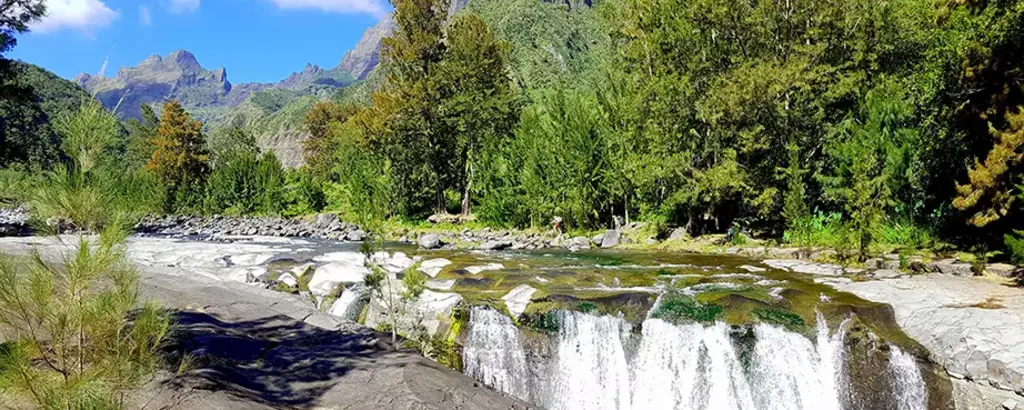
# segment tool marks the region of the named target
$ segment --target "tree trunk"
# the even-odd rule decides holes
[[[466,182],[464,186],[464,190],[462,202],[461,207],[461,214],[464,216],[469,216],[470,212],[470,198],[471,186],[473,178],[473,169],[471,163],[467,163],[467,178]]]

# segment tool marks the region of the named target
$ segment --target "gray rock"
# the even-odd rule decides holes
[[[525,311],[531,300],[532,296],[536,291],[536,289],[526,284],[521,284],[502,297],[510,314],[517,318]]]
[[[1015,400],[1011,399],[1007,399],[1001,403],[1002,408],[1006,410],[1015,410],[1018,406],[1018,402]]]
[[[864,267],[869,270],[882,269],[881,265],[883,261],[881,260],[883,259],[875,258],[871,258],[864,261]]]
[[[1014,265],[1003,263],[994,263],[986,265],[986,273],[1005,278],[1012,278],[1021,276],[1022,269]]]
[[[677,228],[673,229],[669,236],[668,240],[679,240],[684,239],[688,237],[688,235],[687,231],[683,228]]]
[[[483,243],[480,247],[480,249],[485,250],[502,250],[507,249],[513,246],[513,242],[509,241],[497,240],[493,240]]]
[[[418,242],[420,248],[428,250],[440,248],[442,245],[439,235],[435,234],[424,234],[419,237]]]
[[[601,248],[611,248],[619,245],[621,237],[620,231],[615,230],[607,230],[604,234],[601,243]]]
[[[568,241],[568,247],[574,247],[580,249],[589,249],[592,243],[590,239],[581,236],[579,237],[575,237]]]
[[[971,264],[959,262],[951,259],[944,259],[946,260],[935,261],[925,264],[925,268],[930,272],[935,272],[949,275],[967,277],[975,275]]]
[[[355,231],[348,232],[345,237],[346,240],[356,242],[362,241],[365,239],[366,235],[365,231],[361,230],[353,230]]]
[[[604,238],[604,234],[603,233],[601,234],[595,235],[591,240],[594,245],[595,246],[600,247],[602,244]]]
[[[894,279],[903,276],[902,272],[896,270],[884,269],[880,269],[882,270],[877,270],[872,273],[872,276],[876,279]]]
[[[897,322],[906,333],[929,350],[932,360],[942,366],[950,374],[959,374],[970,380],[988,384],[1004,390],[1024,391],[1024,332],[1020,332],[1020,324],[1024,322],[1024,290],[1010,287],[982,278],[968,278],[931,274],[880,281],[869,281],[834,285],[839,290],[849,292],[869,301],[891,304]]]

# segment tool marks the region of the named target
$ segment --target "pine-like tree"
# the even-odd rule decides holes
[[[1015,177],[1024,158],[1024,109],[1018,109],[1016,113],[1006,114],[1007,129],[998,130],[991,126],[989,131],[995,140],[995,144],[983,162],[976,161],[968,171],[969,183],[957,185],[958,196],[954,199],[953,204],[957,209],[963,210],[978,209],[968,221],[975,226],[982,227],[1007,215],[1010,211],[1016,197],[1013,191]]]
[[[186,206],[191,201],[190,197],[201,188],[209,169],[208,164],[209,159],[200,122],[192,119],[176,100],[165,102],[156,137],[153,141],[155,148],[147,167],[159,175],[172,195],[168,196],[176,207]]]

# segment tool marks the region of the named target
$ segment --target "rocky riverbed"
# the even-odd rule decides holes
[[[382,409],[441,409],[524,410],[532,407],[484,387],[472,379],[429,360],[416,352],[391,347],[389,336],[316,309],[307,297],[257,287],[236,278],[235,266],[252,268],[264,262],[261,255],[298,249],[300,244],[284,241],[260,245],[252,243],[216,244],[176,241],[168,239],[134,238],[129,240],[129,256],[140,266],[142,296],[174,311],[174,326],[167,352],[171,358],[189,355],[193,364],[183,375],[164,370],[132,399],[138,407],[206,410],[302,408],[375,410]],[[0,253],[26,254],[30,249],[40,249],[46,258],[54,259],[76,241],[72,237],[52,238],[0,238]],[[239,265],[221,262],[235,260]]]
[[[921,262],[920,270],[935,273],[912,275],[894,268],[907,263],[887,255],[858,269],[786,258],[759,259],[735,255],[706,255],[630,250],[598,249],[606,236],[575,248],[513,249],[512,245],[467,251],[452,245],[424,246],[425,235],[416,235],[416,244],[393,243],[372,259],[387,270],[394,295],[405,294],[404,272],[414,268],[429,277],[420,295],[402,300],[396,325],[423,353],[504,392],[556,410],[579,408],[552,397],[589,397],[593,392],[614,390],[626,397],[641,394],[638,386],[606,385],[610,380],[592,380],[576,391],[537,375],[552,374],[570,378],[589,366],[613,366],[617,375],[626,375],[648,343],[675,343],[664,334],[651,334],[665,322],[699,336],[705,346],[731,339],[737,355],[756,354],[759,344],[814,341],[817,350],[846,345],[844,356],[833,363],[847,379],[834,393],[845,410],[887,408],[900,400],[915,403],[898,409],[1010,409],[1024,403],[1021,394],[1024,348],[1019,329],[1024,320],[1024,291],[996,276],[967,278],[957,276],[966,263],[953,260]],[[285,325],[361,334],[365,343],[381,339],[353,322],[390,328],[389,303],[360,284],[367,273],[358,244],[332,240],[219,234],[214,241],[193,241],[197,234],[179,238],[136,236],[129,239],[128,254],[145,272],[144,285],[157,284],[151,295],[171,307],[213,315],[222,323],[247,322],[254,311],[280,313],[292,321]],[[772,372],[797,371],[789,376],[813,384],[828,379],[829,370],[788,369],[773,363],[764,376],[733,376],[728,396],[744,401],[743,386],[749,382],[756,400],[771,400],[777,392],[758,392]],[[33,247],[59,248],[52,238],[0,238],[0,251],[24,253]],[[264,341],[253,341],[260,356],[273,357],[277,340],[288,340],[285,333],[268,332]],[[647,363],[643,368],[682,371],[687,361]],[[592,360],[561,349],[567,344],[593,347]],[[779,386],[798,400],[809,400],[809,387]],[[699,325],[705,314],[727,327]],[[611,359],[622,354],[624,362],[596,363],[596,356]],[[486,241],[500,241],[507,233],[487,232]],[[821,353],[803,353],[810,363],[822,360]],[[545,363],[575,363],[572,368],[550,368]],[[269,388],[233,381],[240,389]],[[525,385],[507,384],[510,376],[530,382]],[[188,290],[172,291],[178,282],[188,284]],[[215,322],[216,333],[233,329]],[[206,349],[198,344],[186,345],[180,349]],[[703,376],[713,381],[722,375],[709,373]],[[656,378],[684,377],[670,372]],[[518,349],[521,356],[503,356]],[[891,374],[880,379],[870,374]]]

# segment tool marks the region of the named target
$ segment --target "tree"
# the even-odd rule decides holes
[[[448,49],[442,66],[445,89],[441,112],[447,122],[446,129],[456,134],[458,150],[454,172],[458,173],[456,180],[462,193],[461,210],[463,215],[468,215],[470,211],[471,193],[475,177],[474,172],[480,160],[481,151],[510,137],[519,115],[516,93],[512,92],[507,65],[508,43],[496,39],[487,25],[480,17],[472,13],[461,13],[448,25],[447,36]]]
[[[342,124],[359,111],[361,107],[351,104],[339,104],[329,101],[316,103],[305,115],[305,126],[311,136],[302,143],[305,165],[317,176],[326,177],[332,167],[333,154],[338,150],[336,138],[331,132],[332,125]]]
[[[180,207],[195,201],[191,196],[195,195],[201,188],[208,169],[209,154],[207,153],[201,123],[192,119],[175,99],[165,103],[157,131],[156,138],[152,141],[155,148],[147,168],[156,172],[164,182],[170,193],[169,199],[173,200],[175,206]]]
[[[1020,108],[1016,113],[1006,114],[1007,129],[999,130],[992,125],[989,131],[996,143],[982,163],[976,160],[974,165],[968,170],[969,183],[957,185],[958,196],[954,199],[953,204],[957,209],[964,210],[979,209],[970,217],[969,222],[978,227],[983,227],[1007,215],[1011,210],[1017,195],[1014,191],[1014,182],[1024,159],[1024,125],[1024,108]]]
[[[826,195],[840,204],[849,216],[858,237],[861,257],[866,257],[875,232],[894,202],[903,185],[911,185],[914,177],[909,168],[911,157],[908,153],[919,143],[919,133],[912,125],[913,108],[905,104],[905,96],[899,85],[889,82],[884,83],[868,92],[857,112],[853,113],[835,128],[835,135],[829,140],[826,150],[830,160],[829,170],[818,176],[824,186]]]
[[[447,213],[445,191],[454,184],[459,169],[455,160],[458,149],[456,135],[448,130],[441,113],[443,89],[441,67],[447,49],[443,29],[447,13],[447,0],[394,0],[397,29],[393,36],[384,39],[381,52],[381,68],[386,74],[386,81],[373,95],[372,122],[365,122],[364,134],[375,149],[384,154],[395,168],[396,186],[411,212],[433,208],[436,213]],[[433,197],[433,206],[423,206],[423,199]]]

